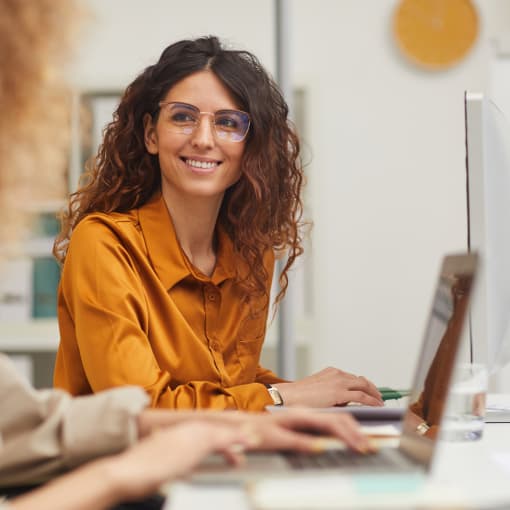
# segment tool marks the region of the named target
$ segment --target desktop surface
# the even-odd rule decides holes
[[[358,479],[347,476],[304,477],[300,480],[268,479],[242,485],[211,486],[182,482],[170,485],[170,496],[165,505],[164,510],[191,510],[205,508],[199,504],[207,500],[209,508],[221,508],[225,510],[318,510],[332,508],[387,508],[398,509],[423,508],[427,502],[427,509],[453,507],[460,509],[510,508],[510,423],[486,423],[481,441],[459,442],[440,441],[438,452],[433,464],[431,475],[423,480],[412,476],[395,478],[374,477]],[[498,402],[502,405],[510,405],[510,395],[498,395]]]
[[[507,398],[505,394],[489,394],[487,397],[485,423],[510,423],[510,403]]]

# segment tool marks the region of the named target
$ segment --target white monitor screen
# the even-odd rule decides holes
[[[477,251],[481,256],[481,263],[476,292],[471,307],[471,340],[472,356],[475,361],[487,363],[491,373],[495,373],[510,360],[510,124],[505,116],[495,103],[482,94],[466,92],[465,99],[467,188],[468,206],[468,249]]]

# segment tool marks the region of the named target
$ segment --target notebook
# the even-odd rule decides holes
[[[212,457],[202,464],[192,477],[192,481],[203,482],[235,482],[260,477],[289,476],[293,473],[343,473],[426,473],[429,469],[437,446],[441,424],[454,367],[467,317],[467,309],[473,285],[478,259],[476,253],[447,255],[443,258],[436,285],[409,398],[402,422],[402,431],[397,445],[382,447],[374,454],[364,455],[352,451],[338,444],[324,452],[317,454],[307,454],[292,452],[257,452],[248,454],[246,464],[240,468],[231,468],[219,457]],[[418,433],[417,425],[424,423],[430,428],[423,434],[423,425]]]

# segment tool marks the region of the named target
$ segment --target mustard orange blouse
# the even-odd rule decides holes
[[[236,264],[240,263],[227,234],[218,228],[217,264],[211,277],[205,276],[192,265],[180,247],[164,200],[159,193],[144,206],[126,213],[94,213],[82,220],[73,232],[62,274],[58,299],[60,338],[53,383],[76,396],[124,385],[140,385],[149,394],[152,407],[175,408],[201,408],[261,410],[272,401],[264,384],[283,381],[274,374],[258,365],[266,327],[267,311],[254,315],[234,279]],[[264,262],[269,275],[267,286],[269,293],[275,257],[269,252]]]

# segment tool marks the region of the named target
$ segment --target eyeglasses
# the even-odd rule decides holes
[[[205,115],[212,118],[214,130],[216,135],[219,139],[234,142],[239,142],[243,141],[247,134],[250,126],[250,118],[248,113],[242,111],[225,109],[214,112],[202,112],[196,106],[185,103],[177,102],[160,102],[159,105],[164,115],[163,119],[167,124],[169,129],[174,132],[189,135],[195,131],[200,122],[201,116]]]

